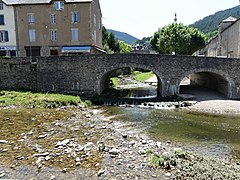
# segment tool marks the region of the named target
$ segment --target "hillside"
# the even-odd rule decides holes
[[[225,10],[214,13],[216,14],[210,15],[206,17],[201,20],[198,21],[193,24],[189,25],[190,27],[194,27],[205,33],[211,32],[212,31],[218,28],[219,23],[223,20],[228,18],[230,16],[237,18],[240,18],[240,6],[238,6]]]
[[[114,30],[108,29],[107,30],[109,33],[112,32],[118,40],[123,41],[128,44],[132,45],[134,42],[138,40],[137,38],[133,36],[126,33]]]

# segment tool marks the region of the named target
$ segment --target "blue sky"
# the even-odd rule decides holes
[[[227,9],[239,5],[239,0],[100,0],[100,2],[103,18],[103,24],[106,28],[120,31],[128,33],[138,38],[152,36],[155,31],[159,28],[169,24],[173,22],[175,11],[177,14],[178,22],[181,22],[187,25],[194,23],[194,22],[204,18],[206,16],[213,14],[218,11]]]

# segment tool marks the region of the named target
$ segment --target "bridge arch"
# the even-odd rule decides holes
[[[162,75],[158,70],[154,69],[154,67],[145,65],[144,64],[132,63],[122,63],[118,64],[114,64],[109,67],[105,68],[104,71],[99,74],[97,82],[97,92],[99,96],[105,89],[109,88],[110,81],[110,77],[113,72],[119,69],[126,68],[137,68],[145,70],[152,71],[157,77],[158,83],[157,81],[158,87],[157,86],[158,96],[161,96],[162,94],[163,89],[162,84],[163,84]]]
[[[229,75],[229,74],[220,70],[213,69],[209,69],[201,68],[202,69],[190,70],[185,72],[180,78],[177,82],[178,88],[178,95],[180,92],[180,84],[184,77],[190,76],[190,84],[197,85],[201,85],[208,88],[213,89],[217,91],[222,94],[231,99],[233,90],[232,89],[234,86],[234,82]]]

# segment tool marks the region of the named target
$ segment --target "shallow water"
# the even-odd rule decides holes
[[[122,120],[134,123],[135,128],[146,128],[146,132],[150,137],[155,139],[159,141],[165,141],[170,140],[172,143],[181,145],[184,148],[191,151],[205,155],[218,158],[223,158],[227,160],[240,160],[240,117],[231,117],[211,116],[195,114],[191,114],[186,111],[178,111],[162,110],[148,109],[132,108],[112,107],[107,108],[110,110],[112,114],[119,115],[118,118],[123,119]]]

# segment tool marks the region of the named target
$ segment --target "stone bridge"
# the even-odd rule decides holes
[[[184,56],[141,54],[120,54],[108,55],[104,54],[102,55],[89,55],[71,56],[49,57],[23,58],[0,59],[0,89],[22,89],[47,92],[55,92],[77,94],[89,96],[98,95],[105,89],[109,87],[111,74],[118,69],[127,67],[138,68],[151,71],[155,73],[158,79],[158,95],[164,97],[179,94],[180,90],[180,83],[184,77],[191,75],[191,84],[203,86],[214,89],[220,92],[230,99],[240,99],[240,59],[206,57]]]

